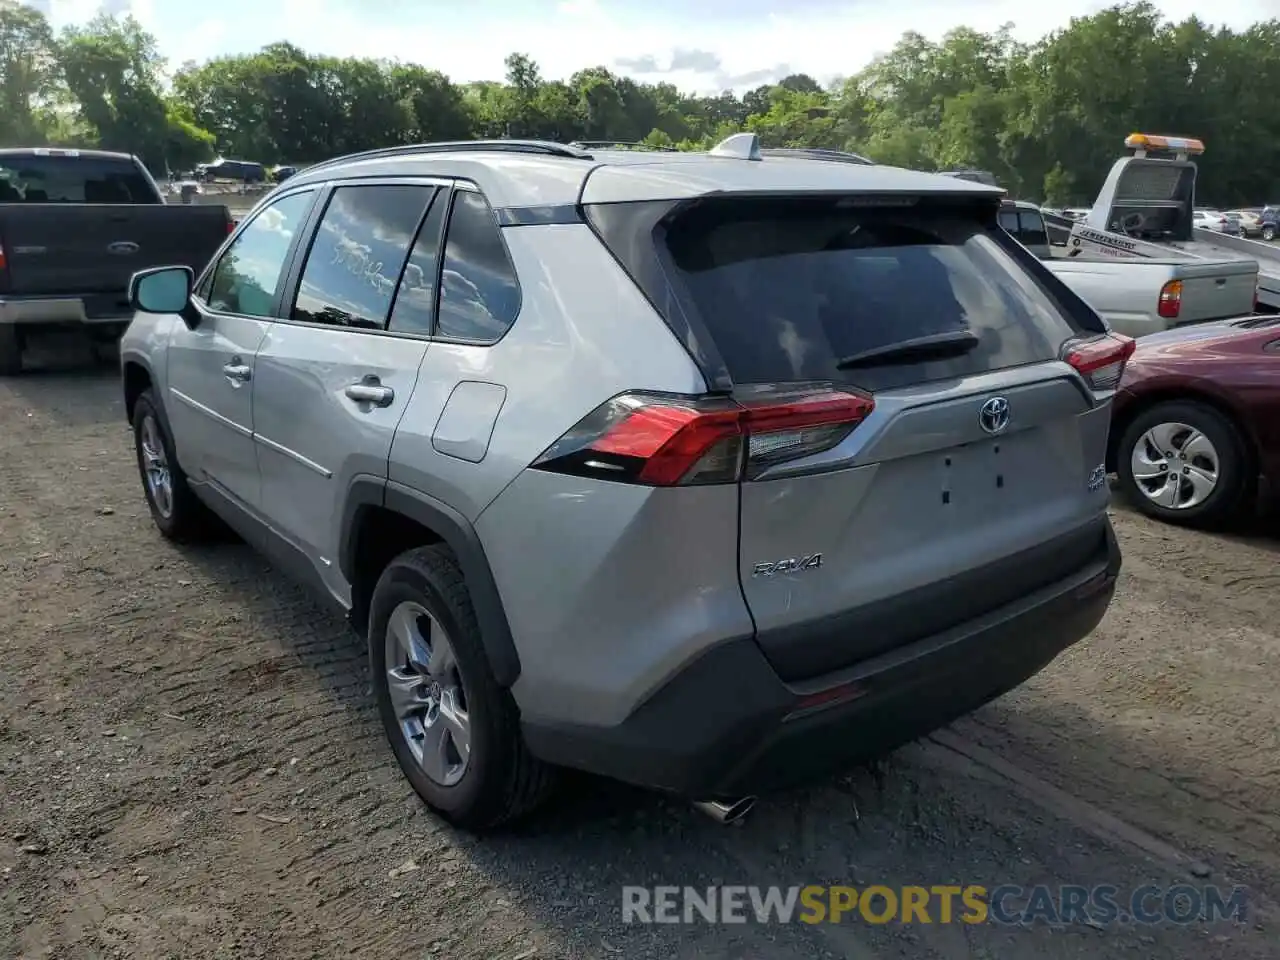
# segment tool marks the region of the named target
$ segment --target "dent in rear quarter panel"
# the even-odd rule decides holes
[[[672,675],[706,649],[728,639],[750,636],[754,630],[737,579],[738,491],[736,485],[650,488],[527,470],[483,513],[478,526],[509,618],[521,659],[521,673],[512,690],[525,720],[609,726],[618,723]]]
[[[585,224],[504,227],[503,234],[519,277],[522,308],[513,326],[499,342],[488,346],[432,342],[421,363],[417,383],[393,442],[388,477],[444,502],[473,522],[498,493],[578,420],[610,397],[632,388],[688,393],[702,392],[706,387],[692,360]],[[497,385],[506,391],[497,418],[448,419],[448,444],[432,440],[454,387],[464,381]],[[463,449],[484,449],[478,462],[448,454]],[[475,424],[476,437],[468,437],[456,431],[462,422]],[[517,632],[516,613],[507,611]]]

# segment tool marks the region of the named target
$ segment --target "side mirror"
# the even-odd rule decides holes
[[[152,268],[137,272],[131,277],[128,290],[128,297],[131,308],[136,311],[157,314],[186,314],[195,278],[193,272],[188,266],[168,266]]]

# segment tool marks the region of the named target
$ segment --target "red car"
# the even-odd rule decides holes
[[[1190,524],[1214,524],[1254,504],[1262,481],[1276,488],[1280,483],[1280,316],[1259,316],[1186,327],[1141,337],[1125,369],[1114,403],[1108,467],[1118,474],[1122,488],[1142,512],[1165,521]]]

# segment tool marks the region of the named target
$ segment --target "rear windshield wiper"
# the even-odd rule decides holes
[[[969,352],[979,345],[980,339],[969,330],[944,332],[913,338],[873,348],[839,359],[835,368],[842,370],[864,367],[895,364],[958,356]]]

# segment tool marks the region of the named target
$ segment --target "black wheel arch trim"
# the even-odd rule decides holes
[[[340,540],[339,567],[347,583],[354,583],[355,552],[362,515],[370,508],[380,507],[402,515],[437,533],[457,557],[475,610],[483,644],[494,678],[501,687],[509,688],[520,675],[520,662],[498,588],[482,544],[472,524],[459,512],[432,497],[399,483],[369,476],[355,478],[349,488],[344,507]]]

